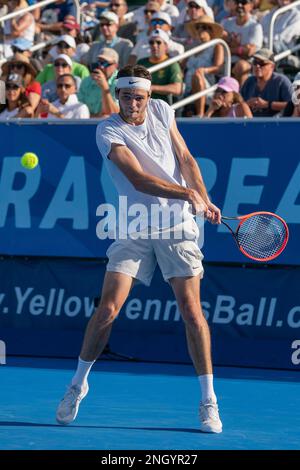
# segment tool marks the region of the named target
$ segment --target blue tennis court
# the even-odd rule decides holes
[[[76,360],[25,358],[8,358],[7,364],[1,367],[2,384],[1,398],[0,447],[7,450],[26,449],[132,450],[215,449],[299,449],[300,435],[300,393],[299,374],[295,371],[277,371],[257,369],[215,368],[215,383],[224,429],[222,434],[200,434],[197,413],[200,391],[192,366],[184,365],[111,361],[99,360],[89,377],[90,391],[82,403],[76,421],[68,427],[57,425],[55,419],[55,410],[76,365]]]

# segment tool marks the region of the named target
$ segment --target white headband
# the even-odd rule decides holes
[[[147,91],[151,91],[151,81],[147,79],[139,77],[122,77],[117,80],[116,84],[116,88],[118,89],[125,88],[138,88],[143,89]]]

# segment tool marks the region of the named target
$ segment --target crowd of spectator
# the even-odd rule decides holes
[[[18,16],[2,21],[0,44],[0,80],[5,83],[5,94],[0,105],[0,120],[16,118],[70,119],[104,118],[119,110],[115,92],[115,84],[118,70],[126,65],[140,64],[148,68],[165,62],[170,58],[179,57],[177,61],[152,73],[152,98],[166,100],[170,105],[195,93],[203,92],[196,100],[176,110],[178,116],[201,118],[276,117],[300,117],[300,59],[297,52],[292,52],[284,60],[276,61],[276,54],[292,49],[300,42],[300,6],[296,4],[279,16],[274,27],[273,49],[269,50],[269,34],[271,19],[274,12],[283,6],[292,4],[294,0],[173,0],[172,4],[164,0],[141,0],[142,6],[133,8],[124,0],[97,1],[81,0],[81,22],[77,22],[73,0],[59,0],[45,7],[38,7],[30,11],[23,10],[29,6],[39,4],[40,0],[0,0],[0,17],[22,10]],[[231,52],[231,74],[226,73],[224,48],[221,43],[209,43],[216,39],[224,40]],[[202,45],[210,45],[183,60],[180,54]]]

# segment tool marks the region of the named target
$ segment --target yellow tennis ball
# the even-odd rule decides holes
[[[21,158],[21,165],[27,169],[31,169],[35,168],[38,164],[39,161],[37,155],[33,153],[29,152],[26,152]]]

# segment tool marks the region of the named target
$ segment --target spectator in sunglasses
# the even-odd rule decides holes
[[[91,76],[83,80],[78,95],[79,100],[87,105],[90,111],[91,117],[106,117],[114,113],[119,111],[119,109],[115,95],[115,84],[118,71],[118,65],[119,57],[117,52],[110,48],[104,48],[100,51],[96,62],[92,67],[92,71]]]
[[[229,18],[223,21],[222,25],[225,31],[224,35],[231,51],[233,68],[232,73],[242,86],[245,81],[248,77],[251,70],[250,58],[262,47],[263,39],[263,32],[261,26],[251,14],[253,7],[253,0],[235,0],[236,7],[235,12],[235,17]]]
[[[2,73],[4,77],[6,77],[11,74],[17,73],[22,77],[25,90],[25,93],[32,108],[35,111],[39,103],[41,96],[41,85],[35,79],[36,75],[36,71],[31,64],[29,60],[25,55],[20,53],[16,53],[10,60],[2,65]]]
[[[140,41],[141,40],[145,40],[147,37],[149,31],[149,27],[152,16],[160,10],[160,4],[155,0],[149,0],[144,7],[143,11],[143,15],[140,22],[136,22],[137,32],[136,43]]]
[[[76,44],[75,40],[72,36],[68,35],[63,35],[58,37],[54,52],[54,57],[60,54],[64,54],[70,57],[72,61],[72,74],[82,79],[89,76],[89,71],[87,67],[74,61],[73,59],[76,49]],[[49,63],[44,67],[42,71],[38,74],[37,79],[41,84],[48,82],[55,79],[55,68],[53,63]]]
[[[138,61],[142,59],[150,56],[149,38],[153,31],[158,29],[163,31],[167,33],[170,39],[168,46],[168,53],[170,57],[173,57],[180,54],[184,52],[184,47],[181,43],[176,42],[171,39],[172,23],[171,17],[167,13],[159,11],[159,12],[153,14],[150,21],[148,34],[142,39],[137,43],[133,50],[129,59],[129,64],[134,65]]]
[[[54,3],[46,6],[43,10],[41,17],[37,25],[37,32],[47,33],[45,35],[52,34],[60,34],[64,20],[68,15],[74,15],[75,13],[74,4],[73,0],[59,0]]]
[[[152,78],[151,97],[154,99],[160,99],[165,101],[169,104],[172,104],[173,100],[173,96],[179,96],[182,92],[182,87],[183,79],[181,69],[178,63],[174,63],[159,71],[153,73]],[[150,57],[138,61],[138,64],[148,68],[156,64],[163,62],[169,58],[168,50],[170,39],[166,31],[159,29],[151,32],[149,39],[150,49]]]
[[[64,54],[59,54],[56,58],[54,62],[54,67],[55,79],[47,82],[42,85],[42,98],[47,99],[50,103],[58,99],[57,90],[57,80],[61,75],[68,74],[72,74],[72,69],[73,63],[71,59],[68,55]],[[76,84],[76,88],[78,91],[80,86],[81,82],[80,77],[74,76]]]
[[[207,4],[206,0],[186,0],[184,8],[181,9],[180,14],[176,21],[175,26],[173,33],[173,36],[175,40],[183,44],[184,44],[186,50],[195,47],[194,39],[190,37],[187,30],[185,26],[187,22],[194,21],[198,20],[201,16],[205,15],[210,17],[214,20],[214,14],[211,8]]]
[[[76,93],[77,91],[75,78],[70,74],[65,74],[57,77],[57,91],[58,99],[52,103],[45,99],[42,99],[35,116],[46,118],[49,120],[58,119],[88,119],[90,116],[89,110],[85,104],[79,102]]]
[[[159,11],[162,12],[167,13],[170,17],[173,24],[175,24],[175,23],[179,17],[179,11],[177,7],[176,6],[166,2],[165,0],[156,0],[156,1],[159,5]],[[133,22],[134,20],[137,24],[139,32],[140,31],[146,31],[147,29],[147,24],[144,11],[146,6],[142,6],[134,11],[133,18]]]
[[[81,62],[89,67],[98,60],[98,57],[101,49],[106,48],[112,48],[118,53],[119,57],[120,66],[127,64],[129,56],[133,47],[133,44],[130,40],[118,37],[119,21],[118,15],[110,11],[102,12],[99,19],[100,21],[100,36],[98,41],[92,43],[89,51],[81,57]]]
[[[117,15],[119,19],[118,37],[128,39],[135,43],[135,38],[137,34],[137,26],[135,22],[126,20],[125,16],[128,11],[128,6],[126,0],[111,0],[108,5],[108,10],[111,11]],[[100,28],[98,23],[95,29],[93,36],[95,40],[99,37],[100,33]]]
[[[215,91],[209,107],[204,117],[210,118],[214,117],[239,118],[244,117],[251,118],[252,114],[250,109],[243,99],[239,92],[239,84],[237,80],[232,77],[222,77],[217,84],[218,88]]]
[[[281,112],[292,98],[292,85],[290,81],[285,75],[274,72],[275,65],[274,60],[274,55],[269,49],[263,48],[254,55],[253,60],[253,75],[249,77],[242,87],[241,94],[250,107],[254,117],[272,117]]]
[[[16,118],[29,118],[33,116],[33,110],[26,96],[22,78],[19,74],[13,73],[6,78],[5,85],[5,103],[0,105],[0,121]]]

